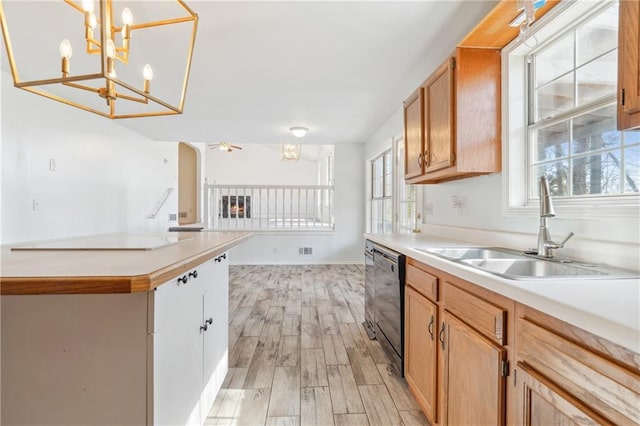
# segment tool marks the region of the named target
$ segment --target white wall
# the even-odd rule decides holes
[[[168,224],[168,212],[177,212],[177,143],[155,142],[121,126],[114,121],[14,88],[9,74],[0,71],[2,112],[1,121],[2,182],[0,242],[6,243],[47,239],[113,232],[147,232],[166,231]],[[147,218],[169,187],[176,188],[155,219]],[[49,171],[49,159],[55,159],[56,171]],[[39,203],[38,211],[33,209],[33,199]]]
[[[422,185],[423,199],[423,232],[438,234],[489,245],[499,245],[522,250],[536,246],[539,223],[539,218],[535,215],[525,217],[507,216],[502,212],[502,173],[495,174],[432,185]],[[558,216],[547,221],[554,239],[560,240],[571,231],[576,234],[567,244],[566,248],[556,251],[558,255],[639,270],[640,248],[640,222],[637,217],[620,218],[602,217],[571,218]],[[365,150],[368,154],[374,152],[387,140],[403,130],[402,108],[400,108],[367,143]],[[460,213],[452,205],[452,196],[462,198],[463,206]]]
[[[221,151],[217,149],[208,149],[206,156],[206,176],[209,183],[224,184],[253,185],[317,185],[317,171],[316,162],[303,157],[298,161],[281,161],[281,151],[270,145],[252,144],[243,144],[242,149],[229,152]],[[304,156],[304,145],[301,152]]]
[[[340,144],[335,146],[334,178],[335,192],[335,232],[317,234],[301,233],[256,233],[249,243],[240,245],[231,252],[230,257],[232,264],[303,264],[326,263],[362,263],[364,220],[364,203],[361,195],[364,191],[363,144]],[[313,247],[313,256],[302,256],[297,253],[300,246]],[[265,174],[266,183],[271,183],[270,178]]]

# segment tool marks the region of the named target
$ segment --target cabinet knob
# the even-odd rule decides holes
[[[204,324],[201,326],[200,327],[200,331],[202,332],[206,332],[208,329],[208,325],[210,325],[213,323],[213,319],[212,318],[208,318],[210,319],[205,320]]]
[[[180,277],[177,279],[178,283],[178,285],[181,284],[187,284],[188,280],[188,276],[187,275],[183,275],[185,276]]]
[[[198,274],[197,270],[192,271],[194,272],[189,272],[189,274],[188,274],[190,278],[193,277],[193,278],[197,278]]]

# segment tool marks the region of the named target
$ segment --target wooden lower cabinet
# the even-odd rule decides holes
[[[407,286],[405,302],[405,372],[409,387],[432,425],[522,425],[526,426],[585,425],[640,425],[640,354],[484,288],[411,259],[407,259]]]
[[[444,404],[443,423],[451,425],[503,425],[505,421],[505,377],[503,373],[506,362],[506,350],[485,337],[445,310],[443,318],[444,330],[441,337],[444,359]]]
[[[517,309],[516,332],[517,363],[516,372],[516,413],[517,425],[571,425],[575,424],[584,425],[640,425],[640,354],[628,350],[526,306],[518,304]]]
[[[437,345],[438,317],[438,306],[411,287],[406,287],[405,316],[405,341],[407,342],[405,352],[405,377],[418,402],[428,419],[436,422],[436,390]]]
[[[590,424],[613,425],[613,424],[594,413],[553,382],[530,368],[526,364],[518,363],[518,399],[519,413],[518,424],[529,426],[542,426],[555,425],[562,426]]]

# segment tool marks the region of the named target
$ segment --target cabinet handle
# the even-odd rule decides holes
[[[213,319],[212,318],[208,318],[210,319],[205,320],[204,324],[201,327],[200,325],[200,330],[201,332],[209,330],[208,329],[208,325],[210,325],[213,323]]]
[[[417,161],[419,166],[422,167],[423,159],[422,153],[421,152],[418,156]]]
[[[188,280],[188,276],[187,275],[183,275],[185,276],[180,277],[177,279],[178,283],[178,285],[183,284],[187,284]]]
[[[217,262],[220,262],[227,257],[226,253],[223,254],[219,256],[214,259],[216,263]]]
[[[428,167],[430,163],[430,160],[429,162],[430,155],[428,150],[427,150],[423,152],[424,160],[425,167]]]
[[[197,278],[198,274],[197,270],[192,271],[194,272],[189,272],[189,274],[188,274],[191,279],[191,277],[193,278]]]
[[[434,340],[433,329],[434,320],[434,316],[432,314],[431,319],[428,325],[428,331],[432,342]]]
[[[443,351],[445,349],[444,334],[445,328],[445,324],[443,321],[441,329],[439,333],[439,339],[441,343],[441,347]]]

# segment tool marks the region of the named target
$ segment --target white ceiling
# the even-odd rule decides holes
[[[363,143],[401,106],[402,102],[445,57],[471,28],[495,5],[496,1],[460,0],[408,2],[391,1],[367,2],[299,1],[257,2],[233,1],[228,2],[187,0],[187,4],[199,15],[199,25],[184,115],[122,120],[118,123],[158,141],[219,142],[281,144],[301,141],[288,134],[288,127],[299,125],[308,127],[310,131],[303,141],[312,144]],[[136,45],[136,51],[162,50],[160,43],[148,43],[144,46]],[[162,69],[155,68],[155,75],[162,75]]]

